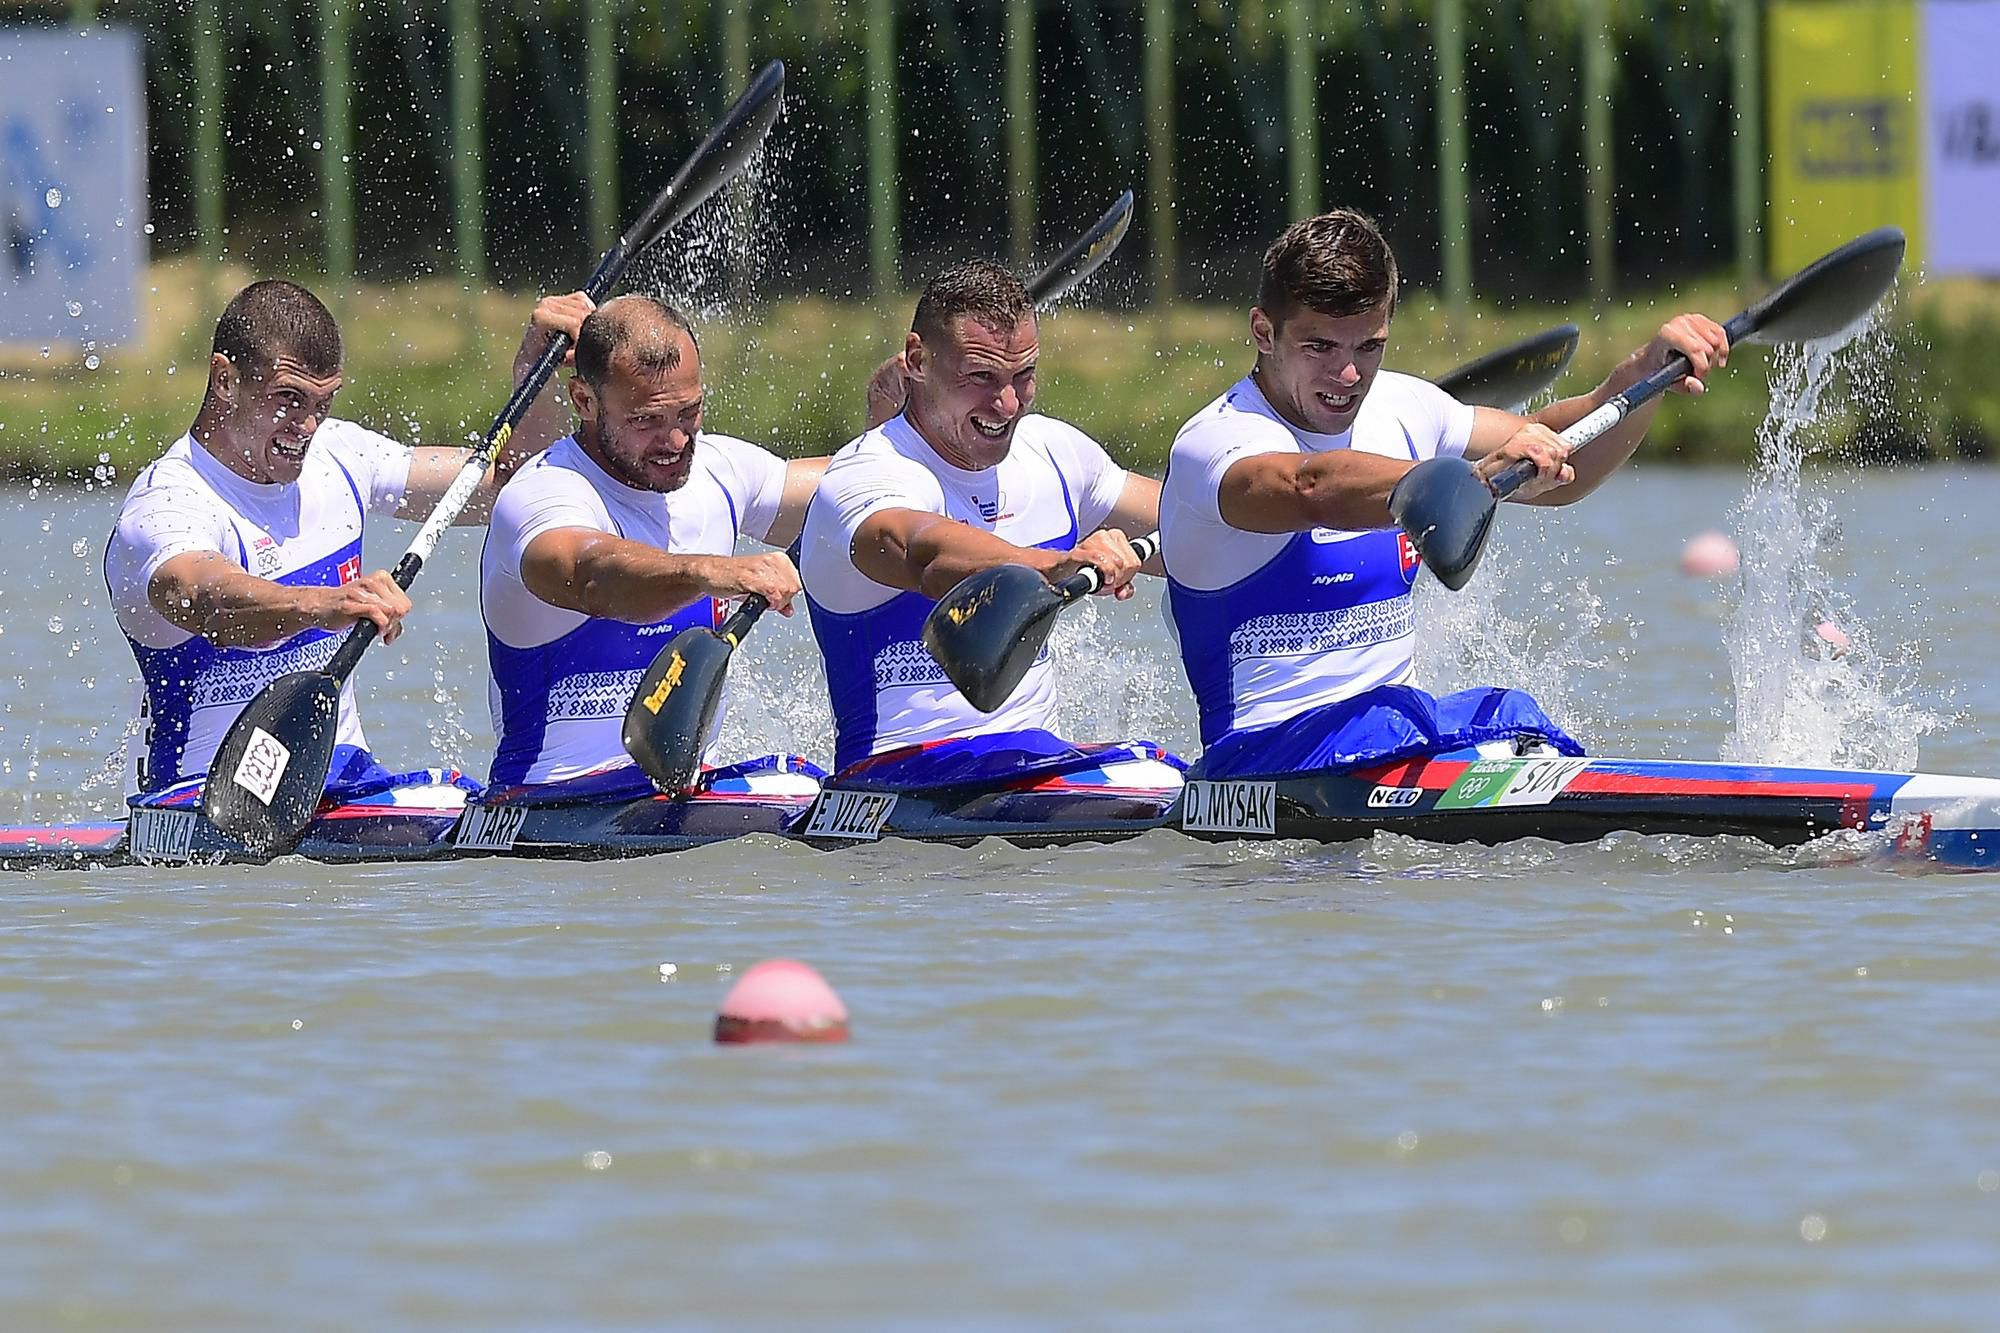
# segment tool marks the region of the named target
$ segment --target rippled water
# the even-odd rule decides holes
[[[632,863],[240,868],[7,875],[0,941],[0,1326],[13,1327],[1309,1327],[1980,1327],[2000,1305],[1999,903],[1991,876],[1907,876],[1725,841],[1620,838],[1592,847],[1202,845],[1165,831],[1125,845],[1038,851],[881,846],[821,854],[766,839]],[[1786,748],[1828,744],[1807,722],[1837,707],[1858,758],[1910,745],[1926,769],[2000,774],[2000,630],[1989,612],[2000,476],[1978,471],[1807,476],[1813,605],[1835,606],[1866,643],[1856,659],[1811,658],[1774,719],[1737,716],[1728,641],[1742,630],[1736,594],[1674,571],[1682,541],[1745,510],[1742,474],[1637,470],[1573,512],[1505,511],[1500,544],[1465,595],[1426,591],[1426,677],[1438,687],[1489,677],[1530,684],[1599,751],[1702,758],[1758,727]],[[0,493],[18,554],[0,597],[0,820],[76,818],[118,803],[108,766],[134,684],[96,574],[115,496]],[[385,759],[483,765],[489,742],[473,587],[478,535],[461,533],[417,586],[422,622],[360,670],[370,730]],[[1192,742],[1191,714],[1151,596],[1093,610],[1063,628],[1074,732]],[[854,1013],[854,1041],[841,1049],[715,1049],[707,1029],[733,971],[781,954],[817,964]],[[732,737],[825,755],[826,720],[803,624],[767,622],[746,645]],[[371,551],[387,564],[404,534],[384,524]]]

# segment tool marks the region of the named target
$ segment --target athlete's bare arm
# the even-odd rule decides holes
[[[829,460],[825,457],[788,461],[780,506],[766,539],[769,545],[788,548],[801,534],[807,509]]]
[[[640,624],[659,620],[705,596],[732,597],[755,593],[764,596],[772,606],[787,615],[800,587],[798,573],[787,556],[776,552],[744,556],[678,555],[594,529],[561,527],[541,534],[531,541],[522,556],[521,575],[526,588],[545,603],[585,614]]]
[[[1689,312],[1669,321],[1649,343],[1629,355],[1592,392],[1559,401],[1525,418],[1488,408],[1478,408],[1465,456],[1482,464],[1482,474],[1493,475],[1483,464],[1506,446],[1529,423],[1559,432],[1587,416],[1619,392],[1662,367],[1676,353],[1687,356],[1693,370],[1670,390],[1690,394],[1704,393],[1707,376],[1727,361],[1728,339],[1721,326],[1705,316]],[[1551,488],[1526,487],[1512,498],[1545,505],[1567,505],[1592,493],[1637,450],[1655,416],[1661,399],[1655,398],[1637,409],[1569,461],[1575,479]]]
[[[903,509],[884,509],[869,516],[858,529],[849,549],[857,570],[879,583],[939,598],[970,574],[1002,564],[1021,564],[1037,570],[1053,583],[1087,566],[1095,566],[1104,577],[1104,590],[1129,596],[1129,581],[1140,565],[1126,535],[1114,527],[1100,529],[1066,552],[1016,546],[990,533],[933,513]]]
[[[378,570],[337,586],[288,586],[254,576],[215,552],[191,552],[168,559],[153,575],[148,586],[148,600],[155,611],[179,627],[223,647],[251,647],[277,642],[308,628],[342,630],[364,619],[375,622],[385,644],[398,637],[412,603],[386,571]]]
[[[1159,481],[1138,472],[1129,472],[1116,504],[1106,521],[1106,526],[1117,529],[1126,534],[1147,534],[1158,530],[1161,486]],[[1157,551],[1152,559],[1140,567],[1142,572],[1158,577],[1165,577],[1164,560]]]

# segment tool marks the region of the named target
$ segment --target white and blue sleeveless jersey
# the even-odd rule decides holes
[[[1295,427],[1274,410],[1250,376],[1187,421],[1174,442],[1161,500],[1162,550],[1170,581],[1165,607],[1196,700],[1204,746],[1233,731],[1279,723],[1303,711],[1412,678],[1414,641],[1411,593],[1418,565],[1415,549],[1397,529],[1259,534],[1231,527],[1220,515],[1219,487],[1230,467],[1245,457],[1268,453],[1300,454],[1350,448],[1413,461],[1463,453],[1473,425],[1474,411],[1420,378],[1380,371],[1349,431],[1329,437]]]
[[[330,418],[317,431],[296,483],[256,484],[236,474],[190,436],[184,436],[135,478],[105,552],[105,575],[116,616],[141,670],[143,736],[129,780],[132,792],[150,792],[205,773],[224,735],[242,709],[266,684],[287,673],[324,667],[345,633],[309,628],[276,643],[248,648],[223,648],[172,623],[151,606],[147,587],[161,566],[181,554],[205,552],[219,555],[254,575],[287,586],[336,586],[360,575],[362,533],[368,513],[394,514],[402,503],[411,460],[408,447],[352,423]],[[350,681],[342,688],[335,744],[367,753]]]
[[[521,578],[521,558],[534,539],[551,530],[577,528],[608,533],[677,554],[732,556],[740,535],[763,541],[782,503],[786,465],[782,459],[749,442],[705,432],[698,436],[688,480],[670,494],[637,490],[610,476],[569,436],[519,469],[496,501],[481,559],[481,602],[492,674],[490,701],[498,744],[490,778],[495,787],[563,781],[630,762],[621,743],[622,721],[641,676],[660,648],[684,628],[719,624],[721,604],[707,596],[653,623],[636,625],[550,605],[527,588]],[[717,709],[718,729],[727,706]]]
[[[1017,425],[1006,457],[994,468],[968,472],[943,460],[905,417],[898,417],[845,446],[832,458],[808,509],[799,564],[814,632],[823,656],[836,730],[835,770],[882,751],[952,738],[1033,729],[1058,731],[1056,682],[1046,648],[1001,709],[983,715],[948,681],[921,641],[921,625],[935,601],[917,592],[881,585],[854,567],[851,551],[855,533],[871,515],[890,508],[937,514],[992,533],[1018,546],[1065,550],[1104,524],[1121,496],[1127,476],[1094,440],[1070,425],[1045,416],[1028,414]]]

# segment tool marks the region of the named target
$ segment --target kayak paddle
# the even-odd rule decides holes
[[[235,720],[211,764],[203,808],[214,825],[259,854],[283,851],[294,843],[321,802],[331,767],[340,690],[378,631],[373,621],[358,621],[324,670],[289,673],[264,688]],[[784,85],[783,63],[767,63],[631,228],[605,252],[583,290],[596,302],[610,292],[631,261],[740,171],[764,141],[778,113]],[[521,382],[392,571],[397,585],[407,589],[505,446],[513,430],[561,364],[572,340],[557,334]]]
[[[1731,345],[1806,341],[1835,334],[1857,322],[1879,301],[1894,280],[1905,250],[1905,236],[1899,228],[1883,227],[1851,241],[1812,263],[1724,325]],[[1535,475],[1534,464],[1520,459],[1487,482],[1464,457],[1438,457],[1419,463],[1401,478],[1390,495],[1389,512],[1442,584],[1457,591],[1470,579],[1482,553],[1498,503]],[[1685,376],[1690,363],[1678,354],[1664,367],[1626,389],[1560,434],[1574,448],[1587,444]]]
[[[627,752],[662,791],[676,793],[692,786],[722,692],[729,660],[742,638],[769,606],[763,597],[751,594],[718,630],[697,626],[681,631],[660,650],[641,678],[625,718],[621,737]],[[1061,298],[1094,273],[1117,248],[1131,225],[1134,197],[1129,189],[1084,233],[1026,285],[1031,304],[1041,308]]]
[[[923,624],[923,642],[954,685],[981,712],[993,712],[1007,700],[1040,652],[1061,610],[1102,587],[1101,572],[1090,566],[1054,584],[1027,566],[1009,563],[978,571],[961,581],[935,605]],[[1566,324],[1486,355],[1441,377],[1436,383],[1462,401],[1495,405],[1524,403],[1552,383],[1576,348],[1578,328]],[[1142,564],[1152,558],[1160,545],[1157,531],[1131,543]]]

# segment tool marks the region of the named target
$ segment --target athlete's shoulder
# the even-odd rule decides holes
[[[1383,369],[1378,374],[1364,403],[1364,412],[1369,404],[1434,413],[1456,405],[1459,401],[1432,382],[1419,376]]]
[[[1299,446],[1293,431],[1274,415],[1252,379],[1247,376],[1190,417],[1177,433],[1172,452],[1177,456],[1212,454],[1223,451],[1298,452]]]
[[[593,481],[593,472],[581,466],[579,451],[572,436],[556,443],[520,467],[501,489],[495,503],[491,522],[496,528],[522,522],[551,507],[560,506],[584,509],[595,515],[604,512],[604,503]]]

